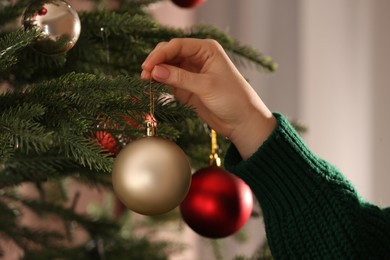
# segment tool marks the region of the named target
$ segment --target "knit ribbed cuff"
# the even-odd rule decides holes
[[[244,162],[241,157],[235,146],[231,145],[225,158],[225,165],[226,169],[244,180],[250,187],[259,201],[265,215],[267,214],[276,215],[280,217],[307,205],[315,198],[318,193],[325,189],[326,184],[334,183],[338,183],[344,186],[348,189],[352,189],[345,179],[338,173],[336,169],[324,161],[316,157],[308,148],[292,126],[281,114],[273,113],[278,121],[278,125],[271,135],[253,155]]]

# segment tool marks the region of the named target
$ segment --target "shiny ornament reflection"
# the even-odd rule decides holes
[[[26,29],[38,29],[41,33],[32,47],[39,52],[48,55],[53,55],[65,53],[71,49],[76,43],[79,37],[81,29],[80,19],[77,13],[69,4],[64,1],[58,0],[48,0],[44,1],[33,1],[24,12],[23,19],[23,24]]]
[[[183,218],[190,228],[200,235],[209,238],[223,238],[231,235],[238,231],[248,220],[252,212],[253,204],[253,197],[251,189],[242,180],[230,173],[220,167],[215,166],[211,166],[197,171],[193,175],[190,189],[185,199],[180,206],[180,211]]]
[[[112,182],[115,193],[121,202],[128,208],[138,213],[146,215],[156,215],[165,213],[177,207],[184,199],[189,189],[191,181],[191,170],[187,157],[180,147],[168,140],[157,137],[147,137],[132,142],[122,149],[115,160],[112,175]]]

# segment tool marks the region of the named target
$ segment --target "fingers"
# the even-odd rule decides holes
[[[149,63],[148,62],[148,60],[150,60],[151,55],[155,52],[160,49],[167,44],[169,43],[167,42],[159,42],[154,49],[150,52],[148,56],[145,60],[143,64]],[[150,71],[151,70],[145,70],[143,69],[141,75],[141,79],[146,80],[151,78]],[[143,67],[143,65],[141,66]]]
[[[150,52],[148,56],[145,60],[142,65],[142,68],[144,68],[144,64],[148,64],[148,62],[153,55],[153,53],[154,53],[160,49],[164,46],[168,44],[168,42],[159,42],[154,49]],[[149,70],[148,70],[149,72],[151,71]]]
[[[160,43],[156,47],[149,55],[142,65],[142,68],[144,71],[151,72],[155,65],[162,64],[172,64],[183,59],[195,56],[200,54],[205,47],[205,40],[196,39],[182,38],[180,39],[174,39],[168,42]]]
[[[186,90],[197,95],[201,95],[204,90],[204,86],[209,86],[205,82],[207,76],[194,73],[188,71],[177,67],[164,64],[165,65],[156,65],[153,69],[151,73],[151,77],[155,80],[175,88]]]

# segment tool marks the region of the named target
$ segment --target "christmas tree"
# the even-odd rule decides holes
[[[113,6],[102,1],[91,1],[93,5],[88,12],[75,11],[80,20],[81,32],[72,49],[67,45],[70,40],[65,37],[50,43],[43,40],[44,35],[52,33],[30,25],[33,17],[49,15],[46,5],[55,5],[64,1],[58,0],[35,1],[27,0],[13,1],[0,1],[0,190],[0,255],[8,256],[10,250],[21,259],[165,259],[177,248],[168,242],[150,240],[147,235],[137,236],[130,231],[135,230],[129,222],[120,218],[123,211],[120,204],[104,208],[83,202],[84,189],[93,194],[93,190],[112,194],[111,171],[114,158],[124,145],[144,136],[144,122],[150,111],[150,96],[146,87],[150,83],[140,80],[141,64],[150,51],[160,42],[182,37],[211,38],[219,42],[238,65],[250,66],[271,71],[275,69],[275,65],[270,58],[250,47],[246,46],[210,25],[201,25],[186,29],[177,29],[161,26],[149,15],[147,7],[158,0],[117,0]],[[194,169],[208,164],[209,140],[202,123],[191,109],[166,96],[170,94],[170,88],[153,82],[155,112],[160,136],[178,143],[188,155]],[[89,214],[79,211],[86,205],[90,206]],[[71,27],[65,20],[60,22],[64,28]]]

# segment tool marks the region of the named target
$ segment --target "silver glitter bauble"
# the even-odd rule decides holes
[[[191,171],[188,159],[182,149],[174,143],[168,140],[158,137],[146,137],[132,142],[122,149],[116,158],[113,167],[112,178],[112,182],[115,194],[124,205],[131,210],[144,215],[156,215],[165,213],[177,207],[184,199],[189,189],[191,182]]]
[[[44,1],[32,1],[25,11],[23,17],[23,26],[27,29],[35,29],[39,30],[41,34],[36,40],[32,47],[39,52],[48,55],[62,54],[70,50],[76,43],[79,37],[81,29],[80,19],[77,13],[67,2],[59,0],[48,0]]]

